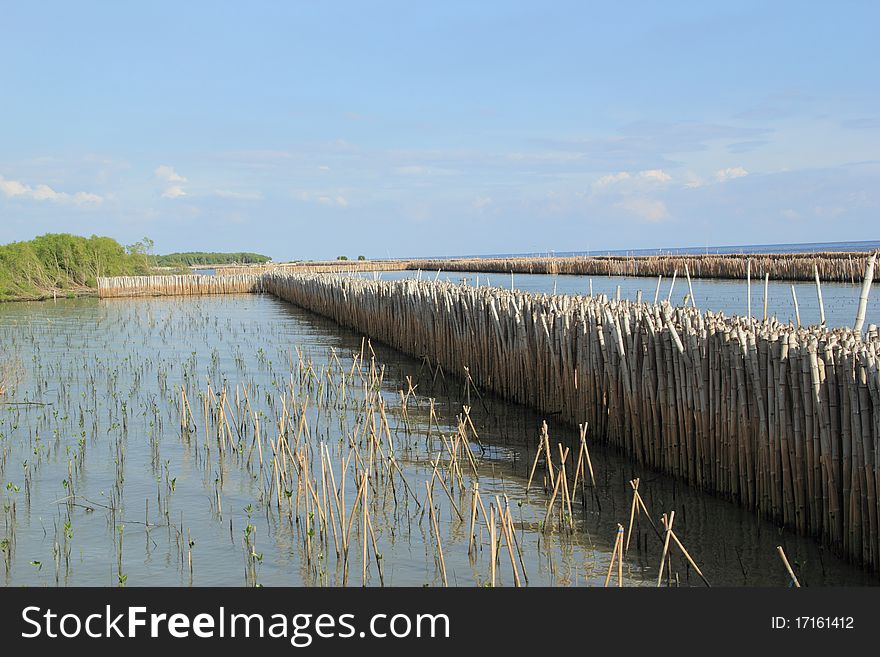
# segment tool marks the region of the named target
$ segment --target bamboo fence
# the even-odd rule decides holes
[[[409,261],[395,261],[375,260],[353,261],[346,261],[305,262],[285,263],[268,263],[264,265],[215,267],[216,275],[250,274],[281,273],[352,273],[382,271],[398,271],[407,269]]]
[[[774,320],[735,317],[662,303],[642,303],[598,297],[547,295],[422,280],[381,281],[334,275],[270,273],[251,283],[253,290],[265,291],[456,374],[470,377],[476,385],[572,424],[589,423],[598,438],[630,455],[639,465],[663,471],[699,489],[716,494],[802,534],[814,536],[837,553],[869,569],[880,570],[878,530],[880,411],[880,336],[874,324],[863,334],[848,328],[797,327]],[[160,281],[163,290],[193,289]],[[103,290],[121,291],[125,284],[105,284]],[[219,282],[214,291],[235,285]]]
[[[693,278],[745,279],[748,268],[758,276],[768,275],[775,280],[812,281],[817,270],[822,281],[856,283],[860,281],[868,253],[860,252],[822,252],[787,254],[716,254],[698,255],[532,257],[385,260],[270,263],[265,265],[216,267],[216,275],[283,273],[347,273],[409,270],[547,274],[644,277],[670,276],[687,269]],[[874,280],[880,281],[880,268],[875,273]]]
[[[826,252],[827,253],[696,255],[536,257],[504,258],[469,258],[442,260],[411,260],[406,262],[406,269],[503,273],[559,274],[644,277],[671,276],[688,268],[691,277],[745,279],[750,265],[752,272],[761,276],[768,274],[774,280],[813,281],[816,269],[822,281],[860,283],[868,254],[863,252],[844,253]],[[880,281],[880,268],[874,275],[874,281]]]
[[[214,294],[258,293],[263,291],[263,280],[261,276],[250,274],[237,274],[226,276],[180,275],[146,276],[128,276],[105,278],[98,278],[98,297],[103,298],[149,296],[168,296]]]

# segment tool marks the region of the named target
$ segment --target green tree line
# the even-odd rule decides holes
[[[197,265],[253,264],[260,264],[270,261],[270,257],[256,253],[242,252],[232,253],[210,252],[183,252],[154,256],[154,261],[157,266],[167,267]]]
[[[93,235],[88,238],[65,233],[43,235],[29,241],[16,242],[0,246],[0,300],[39,298],[50,296],[54,293],[73,294],[95,288],[97,278],[103,276],[134,275],[148,274],[151,270],[150,255],[152,241],[147,238],[125,248],[112,238]]]

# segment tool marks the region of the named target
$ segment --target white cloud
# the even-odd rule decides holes
[[[673,180],[671,176],[661,169],[653,169],[651,170],[645,170],[640,172],[639,175],[642,179],[664,183]]]
[[[727,168],[719,170],[715,173],[716,180],[719,182],[724,182],[749,175],[748,171],[739,165],[738,167]]]
[[[87,204],[91,203],[98,204],[102,203],[104,199],[100,196],[96,194],[87,192],[76,192],[73,196],[74,202],[80,204]]]
[[[30,188],[18,181],[10,180],[0,177],[0,189],[7,197],[24,196],[28,194]]]
[[[172,166],[168,165],[160,165],[155,169],[154,173],[157,178],[167,183],[164,192],[161,194],[162,198],[171,199],[179,198],[187,195],[181,183],[187,183],[189,179],[178,174]]]
[[[621,208],[649,222],[654,223],[660,222],[669,217],[668,209],[663,201],[640,198],[634,198],[625,200],[617,204]]]
[[[187,178],[180,175],[176,172],[172,166],[166,165],[161,165],[155,169],[155,174],[157,178],[169,183],[184,183],[189,182]]]
[[[228,190],[215,190],[213,194],[218,197],[235,200],[258,200],[262,199],[262,194],[259,192],[240,192]]]
[[[672,176],[661,169],[650,169],[631,173],[627,171],[622,171],[605,175],[598,179],[593,185],[594,189],[599,190],[624,187],[632,189],[642,185],[659,183],[664,184],[672,180]]]
[[[328,196],[320,196],[316,199],[318,203],[325,205],[335,206],[342,207],[346,207],[349,205],[348,200],[344,197],[340,195],[334,197]]]
[[[57,191],[45,184],[39,184],[33,187],[20,181],[7,179],[0,175],[0,193],[10,198],[22,198],[39,201],[49,201],[61,203],[72,203],[78,205],[99,205],[105,199],[99,195],[89,192],[82,192],[70,193]]]
[[[186,191],[180,186],[174,185],[168,187],[162,194],[162,198],[173,199],[181,197],[186,196]]]
[[[800,213],[790,208],[786,208],[779,213],[785,218],[791,220],[795,220],[800,219]]]
[[[622,172],[614,173],[603,176],[597,180],[594,186],[600,188],[604,188],[622,181],[627,180],[631,177],[629,173],[623,170]]]
[[[493,198],[486,196],[476,197],[472,204],[473,208],[478,210],[486,207],[493,203]]]

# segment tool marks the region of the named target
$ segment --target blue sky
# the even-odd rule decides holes
[[[51,231],[112,235],[126,244],[150,235],[159,250],[252,250],[283,259],[364,254],[368,257],[639,248],[880,238],[880,46],[876,38],[880,4],[869,2],[249,2],[0,2],[0,243]]]

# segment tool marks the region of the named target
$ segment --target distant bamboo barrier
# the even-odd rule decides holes
[[[250,293],[263,291],[263,280],[260,275],[246,274],[237,274],[228,276],[181,275],[149,276],[127,276],[107,278],[98,278],[98,297],[103,298],[150,296],[163,296]]]
[[[517,257],[343,261],[274,263],[252,266],[215,267],[216,275],[280,273],[349,273],[383,271],[419,270],[426,271],[547,274],[642,277],[673,276],[675,272],[687,271],[691,278],[745,279],[751,262],[751,271],[757,275],[770,277],[775,280],[798,281],[813,281],[817,272],[822,281],[858,283],[865,268],[867,253],[822,252],[789,254],[713,254],[630,256]],[[880,281],[880,267],[874,274],[874,280]]]
[[[216,267],[215,271],[217,275],[283,273],[352,273],[382,271],[397,271],[407,269],[408,261],[367,260],[361,261],[346,260],[346,261],[305,262],[283,263],[267,263],[263,265]]]
[[[586,297],[539,295],[426,281],[373,281],[337,276],[269,274],[265,283],[268,292],[459,375],[467,369],[475,384],[574,424],[588,422],[598,436],[632,456],[639,464],[664,471],[702,490],[715,493],[803,534],[815,536],[838,553],[873,570],[880,567],[878,531],[880,408],[879,335],[873,326],[865,339],[850,329],[823,330],[700,312],[695,309]]]
[[[778,254],[736,254],[635,256],[470,258],[435,260],[411,260],[406,262],[407,269],[501,273],[513,273],[643,277],[672,276],[674,272],[689,271],[689,276],[695,278],[716,278],[745,279],[751,261],[751,271],[762,276],[769,274],[773,280],[813,281],[816,269],[822,281],[860,283],[868,254],[863,252],[845,253],[820,253]],[[874,274],[874,281],[880,281],[880,268]]]

